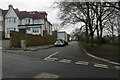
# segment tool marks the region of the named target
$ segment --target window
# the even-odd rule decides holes
[[[10,17],[8,18],[7,19],[8,23],[15,23],[16,22],[16,18]]]
[[[32,28],[32,32],[35,33],[39,33],[39,28]]]
[[[15,31],[17,29],[15,28],[7,28],[7,34],[10,34],[10,31]]]
[[[26,18],[25,21],[26,24],[29,24],[30,23],[30,19],[28,18]]]
[[[41,23],[40,19],[35,19],[34,22],[34,24],[40,24]]]

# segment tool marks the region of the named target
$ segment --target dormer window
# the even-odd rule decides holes
[[[34,19],[34,24],[41,24],[41,20],[39,19]]]
[[[16,18],[12,17],[8,17],[10,18],[7,18],[7,21],[10,23],[16,23]]]
[[[30,23],[30,18],[25,18],[25,23],[28,24]]]

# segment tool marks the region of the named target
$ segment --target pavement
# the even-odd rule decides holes
[[[18,52],[31,51],[35,51],[41,49],[45,49],[50,48],[54,46],[53,44],[45,45],[35,46],[22,48],[20,47],[14,47],[10,48],[10,40],[0,40],[0,51],[7,52]]]
[[[87,55],[83,48],[81,47],[77,41],[71,41],[73,42],[69,42],[69,45],[61,47],[54,47],[46,49],[42,49],[34,51],[26,52],[3,52],[2,55],[2,59],[3,65],[2,69],[3,73],[3,78],[86,78],[106,78],[117,78],[112,80],[118,80],[120,67],[119,65],[110,64],[110,63],[93,58]]]
[[[31,51],[36,51],[37,50],[50,48],[54,46],[55,45],[51,44],[49,45],[45,45],[35,46],[22,48],[18,47],[8,48],[2,48],[4,49],[1,48],[2,51],[7,52],[18,52]]]

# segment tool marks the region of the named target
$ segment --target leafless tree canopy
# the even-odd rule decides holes
[[[117,19],[119,15],[118,14],[120,11],[120,2],[60,2],[59,1],[58,6],[60,10],[60,16],[59,14],[61,21],[62,19],[62,25],[71,24],[75,24],[81,22],[82,22],[86,25],[81,27],[85,28],[86,42],[88,38],[91,40],[91,45],[94,46],[93,44],[94,42],[94,35],[96,31],[97,35],[99,45],[101,42],[101,40],[102,36],[103,38],[103,33],[106,32],[110,32],[112,36],[115,35],[114,32],[118,33],[119,32],[118,27],[118,21],[115,19]]]

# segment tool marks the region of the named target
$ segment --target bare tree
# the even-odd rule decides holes
[[[114,14],[116,10],[113,8],[115,7],[110,7],[110,4],[111,5],[113,6],[113,4],[109,2],[108,3],[106,2],[61,2],[60,1],[59,6],[61,12],[60,13],[60,17],[63,22],[62,23],[63,25],[70,24],[75,24],[79,22],[83,22],[85,24],[84,28],[85,26],[86,34],[86,42],[88,38],[90,35],[91,45],[93,48],[94,44],[94,34],[96,30],[98,38],[98,43],[101,44],[101,40],[104,32],[104,28],[106,27],[106,23],[108,23],[108,20],[110,24],[112,24],[109,20],[113,18],[116,15]],[[118,3],[114,3],[115,5]],[[112,30],[112,26],[110,29]],[[105,7],[108,6],[109,6],[109,7]],[[119,8],[115,8],[117,9]],[[115,6],[116,7],[118,6]]]

